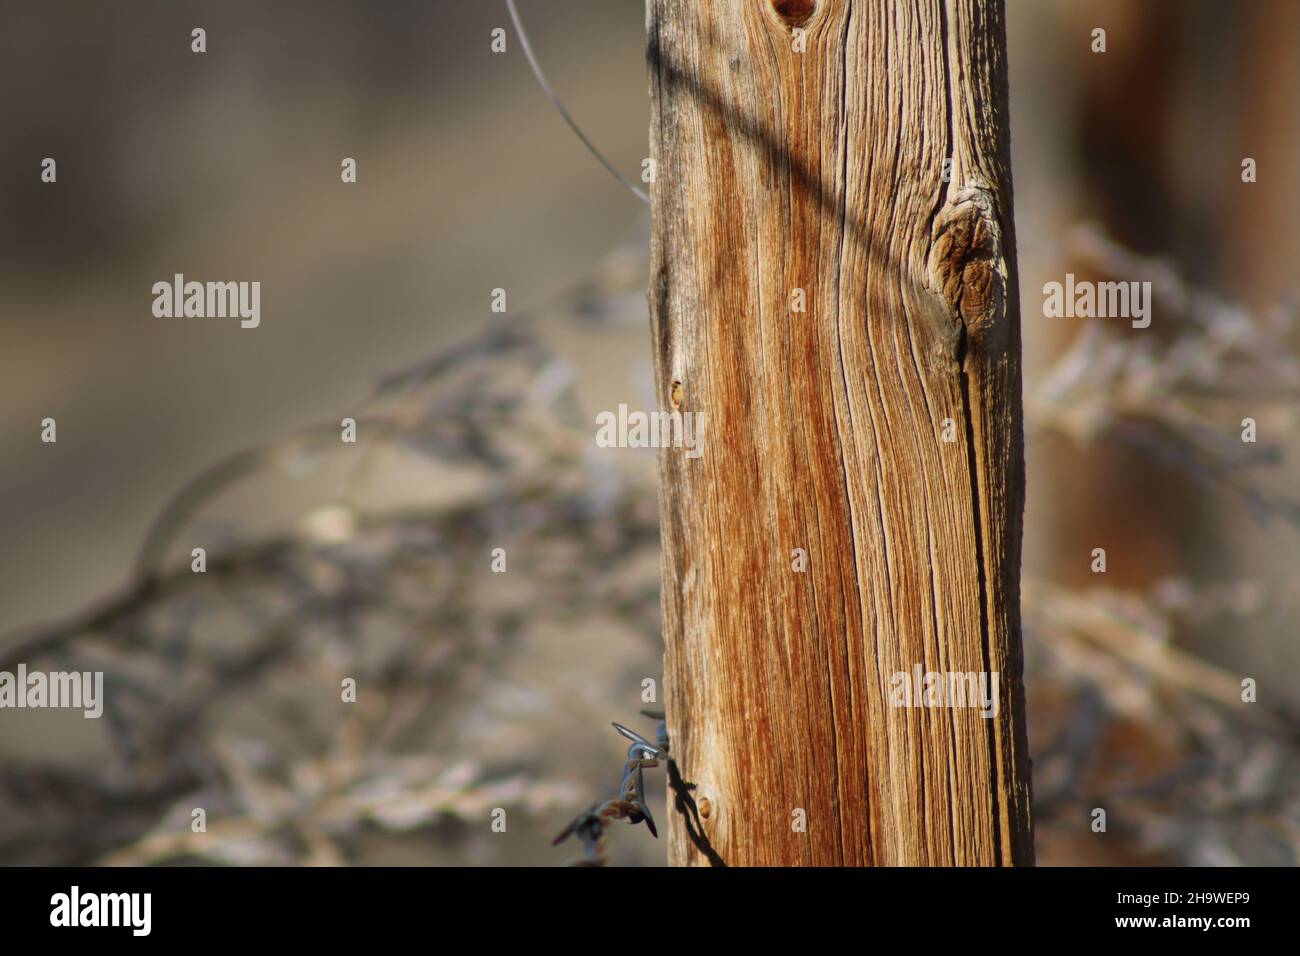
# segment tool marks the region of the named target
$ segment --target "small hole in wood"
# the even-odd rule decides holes
[[[701,818],[706,819],[710,817],[712,810],[711,801],[706,797],[699,800],[698,808]]]
[[[816,0],[772,0],[773,9],[789,27],[800,27],[810,19],[816,7]]]
[[[672,406],[675,410],[680,408],[684,395],[683,383],[679,380],[674,380],[671,385],[670,395],[670,399]]]

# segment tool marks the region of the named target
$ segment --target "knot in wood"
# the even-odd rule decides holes
[[[1002,313],[1006,272],[999,226],[993,212],[991,198],[985,189],[970,189],[962,192],[950,199],[936,216],[933,226],[929,264],[931,286],[942,298],[968,334],[979,333]]]
[[[786,25],[792,28],[801,27],[810,19],[816,8],[815,0],[772,0],[773,9]]]

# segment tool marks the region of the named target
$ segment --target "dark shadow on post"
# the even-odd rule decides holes
[[[691,792],[698,785],[684,781],[675,760],[670,757],[667,761],[667,770],[670,787],[673,791],[675,809],[682,814],[690,840],[699,852],[707,858],[712,866],[723,867],[728,866],[705,836],[697,805]]]

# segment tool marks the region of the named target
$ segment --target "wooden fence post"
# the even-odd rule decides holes
[[[1004,865],[1033,863],[1021,664],[1018,581],[1024,481],[1019,318],[1010,179],[1004,24],[1001,0],[647,0],[654,166],[651,307],[657,390],[665,409],[703,415],[703,455],[669,447],[660,452],[666,700],[672,744],[711,848],[729,865]],[[677,864],[707,863],[677,812],[670,813],[670,861]],[[978,685],[993,693],[989,707],[956,696]]]

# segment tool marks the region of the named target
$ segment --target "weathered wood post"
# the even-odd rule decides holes
[[[701,811],[705,835],[726,864],[825,865],[1030,864],[1033,859],[1018,604],[1023,475],[1019,314],[1010,180],[1004,19],[1001,0],[647,0],[654,164],[651,308],[658,391],[665,408],[704,414],[703,456],[675,448],[660,451],[666,697],[671,743]],[[671,813],[670,862],[703,863],[678,814]],[[980,678],[994,694],[990,717],[958,696]]]

